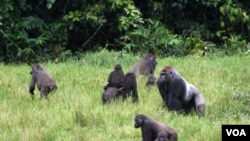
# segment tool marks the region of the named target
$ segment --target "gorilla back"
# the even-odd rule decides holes
[[[124,87],[124,73],[122,69],[122,66],[120,64],[116,64],[113,71],[109,74],[108,79],[108,83],[105,87],[104,85],[104,89],[108,88],[109,87],[117,87],[119,89],[123,87]]]
[[[38,90],[39,88],[41,98],[47,98],[48,94],[53,90],[56,90],[57,88],[57,86],[55,82],[49,73],[43,68],[38,64],[34,64],[30,73],[32,76],[31,83],[30,81],[29,91],[33,99],[34,97],[35,84],[36,85],[37,85]]]
[[[128,72],[125,76],[124,81],[125,85],[124,96],[123,94],[124,99],[129,98],[127,97],[132,96],[133,102],[138,102],[139,98],[137,90],[137,84],[136,75],[133,73]]]
[[[157,63],[156,58],[153,54],[149,53],[147,54],[142,58],[131,68],[129,72],[131,72],[135,74],[140,74],[148,76],[150,74],[154,74],[154,71],[156,67]]]
[[[121,90],[115,87],[106,87],[108,88],[104,89],[104,91],[102,95],[102,99],[104,105],[105,104],[112,102],[110,101],[113,100],[119,97],[119,95],[120,97],[122,93]]]

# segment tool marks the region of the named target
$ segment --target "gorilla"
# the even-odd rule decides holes
[[[135,121],[134,126],[136,128],[141,128],[142,136],[142,140],[145,141],[158,141],[165,137],[167,137],[167,140],[172,141],[176,141],[178,140],[178,136],[176,131],[172,128],[168,126],[161,123],[160,122],[148,117],[143,114],[138,114],[137,116],[136,114],[134,121]]]
[[[162,70],[158,79],[157,80],[157,85],[161,96],[164,103],[168,108],[169,110],[173,110],[186,114],[190,113],[191,109],[194,108],[198,112],[199,116],[205,116],[205,100],[203,96],[195,86],[187,82],[174,68],[170,66],[165,66]]]
[[[109,87],[115,87],[119,89],[123,87],[124,87],[124,73],[122,69],[122,66],[120,64],[116,64],[113,71],[109,74],[108,78],[107,82],[108,80],[108,83],[105,87],[104,85],[104,89],[108,88]]]
[[[147,79],[146,86],[149,87],[150,87],[154,85],[156,80],[155,76],[153,74],[149,74],[148,77],[148,81]]]
[[[30,73],[32,76],[31,83],[30,81],[29,91],[33,99],[34,97],[35,84],[36,84],[38,89],[39,89],[40,93],[40,97],[43,98],[47,98],[48,94],[52,91],[57,89],[57,86],[55,82],[49,73],[43,68],[38,64],[34,64],[32,67],[32,71],[31,69]]]
[[[125,100],[127,98],[132,95],[130,94],[132,93],[133,102],[137,102],[139,98],[138,96],[137,87],[137,82],[135,74],[133,73],[128,72],[125,76],[124,81],[125,86],[124,90],[124,94],[123,96]]]
[[[147,54],[142,58],[131,68],[129,72],[136,73],[134,74],[139,74],[147,76],[150,74],[154,74],[154,73],[157,63],[155,55],[151,54],[153,53],[149,53]]]
[[[137,102],[139,98],[138,97],[137,88],[137,84],[136,77],[134,73],[127,73],[124,77],[124,74],[122,68],[120,64],[116,64],[114,68],[114,71],[111,72],[108,78],[108,83],[105,87],[104,85],[104,91],[102,95],[102,100],[104,105],[105,104],[113,99],[117,98],[121,96],[123,99],[124,100],[128,98],[130,96],[132,96],[133,102]]]
[[[157,139],[154,141],[169,141],[168,137],[168,133],[164,132],[160,132],[159,134],[158,132]]]
[[[109,103],[112,99],[115,99],[122,95],[122,93],[121,89],[119,89],[115,87],[107,87],[104,91],[102,95],[102,100],[104,105],[105,104]]]

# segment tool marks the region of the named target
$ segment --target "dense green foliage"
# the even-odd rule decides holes
[[[200,118],[196,115],[183,116],[166,110],[161,107],[162,101],[156,86],[149,90],[145,87],[146,77],[138,77],[138,90],[140,100],[138,104],[132,103],[131,99],[124,102],[120,101],[114,102],[107,106],[103,106],[101,100],[101,94],[106,83],[108,75],[113,68],[114,63],[121,63],[125,72],[141,57],[127,54],[103,51],[100,53],[91,54],[89,53],[84,55],[77,61],[72,60],[64,63],[55,64],[50,62],[42,64],[51,74],[55,79],[58,85],[58,90],[53,93],[48,100],[39,100],[39,91],[35,91],[36,98],[32,100],[28,92],[28,88],[31,77],[29,73],[30,69],[29,65],[8,65],[0,64],[0,133],[0,140],[17,141],[87,141],[137,141],[141,140],[141,131],[133,126],[133,118],[138,113],[143,113],[172,127],[178,132],[180,141],[221,141],[221,124],[250,124],[249,116],[250,92],[249,84],[250,82],[250,69],[249,62],[250,56],[241,56],[213,58],[208,57],[196,58],[192,57],[176,58],[157,58],[158,62],[155,74],[158,76],[161,69],[166,65],[171,64],[184,76],[186,80],[198,87],[205,97],[207,108],[205,118]]]
[[[136,53],[137,52],[153,52],[159,55],[170,56],[183,56],[191,54],[197,54],[205,48],[211,53],[220,51],[225,55],[230,55],[247,51],[247,44],[250,39],[250,22],[249,13],[250,2],[245,0],[155,0],[93,0],[89,1],[81,0],[39,0],[35,1],[21,0],[0,0],[0,61],[9,62],[33,62],[49,60],[63,61],[68,57],[84,51],[98,51],[99,49],[106,48],[110,50],[116,50]]]

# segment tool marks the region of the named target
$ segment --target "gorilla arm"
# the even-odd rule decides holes
[[[32,78],[30,83],[29,90],[30,94],[34,95],[35,86],[36,82],[36,76],[35,78],[34,74],[32,74]]]
[[[200,116],[205,116],[205,100],[203,96],[200,92],[194,85],[190,84],[189,83],[190,89],[189,88],[190,93],[194,93],[193,94],[195,107],[197,111]]]
[[[157,80],[157,83],[156,81],[158,89],[162,99],[165,105],[166,103],[167,105],[168,97],[168,82],[166,81],[166,77],[164,76],[167,76],[163,73],[162,72]]]
[[[168,96],[167,106],[169,109],[170,110],[174,110],[181,111],[183,108],[183,103],[181,101],[181,97],[182,97],[186,96],[184,94],[187,88],[186,89],[186,84],[184,80],[183,81],[182,77],[177,74],[174,74],[173,78],[172,78],[170,83],[169,84],[169,89],[168,87],[169,91]]]
[[[138,114],[137,116],[136,114],[134,121],[135,121],[134,126],[136,128],[141,128],[142,137],[142,141],[152,141],[153,139],[153,135],[154,129],[153,129],[156,123],[154,121],[143,114]]]

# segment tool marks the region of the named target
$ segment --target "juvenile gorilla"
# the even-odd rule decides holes
[[[138,96],[137,87],[137,82],[135,74],[133,73],[128,72],[125,76],[124,81],[125,84],[124,95],[123,94],[124,99],[125,99],[130,96],[131,96],[131,92],[132,94],[133,102],[137,102],[139,98]]]
[[[147,54],[141,59],[131,68],[129,72],[131,72],[137,74],[141,74],[147,76],[150,74],[154,74],[155,69],[157,64],[156,58],[153,54],[149,53]]]
[[[109,74],[108,79],[108,83],[105,87],[104,85],[104,89],[107,89],[109,87],[115,87],[119,89],[120,88],[124,87],[124,73],[122,69],[122,66],[120,64],[116,64],[113,71]]]
[[[38,89],[39,89],[41,98],[47,98],[48,94],[53,90],[57,89],[57,86],[55,82],[52,78],[50,74],[43,68],[38,64],[34,64],[30,73],[32,76],[31,83],[30,81],[29,91],[33,99],[34,97],[35,84],[36,84]]]
[[[122,93],[121,90],[115,87],[107,87],[106,90],[105,89],[102,95],[102,98],[103,104],[107,104],[108,103],[113,99],[115,99],[119,97],[119,95],[120,97]]]
[[[165,132],[160,132],[159,134],[158,132],[157,139],[154,141],[169,141],[168,136],[169,135]]]
[[[124,74],[122,68],[120,64],[118,64],[114,67],[114,71],[111,72],[108,78],[108,83],[105,87],[104,85],[104,91],[102,95],[103,104],[105,104],[113,99],[117,98],[121,96],[123,97],[123,100],[127,99],[128,97],[132,95],[133,101],[134,102],[138,101],[137,84],[135,74],[131,73],[127,73],[124,77]]]
[[[178,136],[176,131],[172,128],[157,121],[142,114],[138,114],[137,116],[136,114],[134,121],[135,121],[134,126],[136,128],[141,128],[142,136],[142,141],[158,141],[162,139],[164,139],[164,135],[170,141],[176,141],[178,140]],[[163,138],[161,138],[162,136],[163,134]]]
[[[148,81],[147,79],[146,86],[149,87],[150,87],[154,85],[156,80],[155,76],[153,74],[149,74],[148,77]]]
[[[205,101],[203,96],[195,86],[187,82],[174,68],[170,66],[165,66],[167,67],[164,67],[160,74],[159,78],[157,80],[157,85],[161,96],[163,101],[167,107],[171,110],[175,110],[180,112],[184,112],[184,114],[188,114],[191,110],[194,107],[200,116],[205,116]]]

